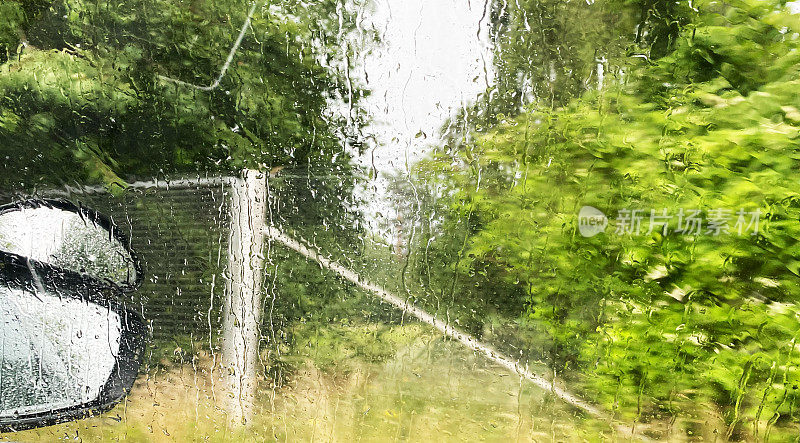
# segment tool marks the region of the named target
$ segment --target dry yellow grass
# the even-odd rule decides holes
[[[2,440],[25,441],[48,441],[65,438],[87,441],[165,442],[180,441],[347,441],[556,441],[599,440],[609,436],[606,425],[591,422],[553,400],[543,392],[455,344],[430,334],[423,334],[384,362],[367,362],[351,359],[345,364],[320,370],[308,360],[292,374],[285,386],[272,389],[265,380],[260,390],[258,410],[253,421],[245,428],[232,429],[219,405],[224,394],[211,356],[196,357],[195,362],[141,376],[128,399],[110,412],[102,416],[42,429],[3,435]]]

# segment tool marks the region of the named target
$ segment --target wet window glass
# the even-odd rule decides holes
[[[573,440],[796,441],[800,424],[800,197],[796,181],[800,158],[800,3],[777,0],[560,0],[184,0],[5,0],[0,9],[0,440],[285,441]]]

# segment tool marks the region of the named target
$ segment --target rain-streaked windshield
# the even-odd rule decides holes
[[[130,394],[110,410],[65,423],[0,436],[0,440],[287,441],[581,441],[616,440],[791,441],[800,430],[800,193],[800,3],[780,0],[279,0],[5,0],[0,6],[0,205],[28,199],[60,199],[108,215],[121,242],[107,257],[93,252],[100,239],[64,225],[57,234],[78,247],[63,249],[52,264],[96,278],[131,279],[134,253],[142,265],[141,286],[95,293],[143,316],[146,351]],[[123,325],[85,339],[38,343],[16,337],[46,323],[41,333],[75,324],[67,300],[37,295],[44,283],[32,276],[25,292],[5,287],[0,334],[17,347],[0,349],[5,357],[29,351],[28,360],[0,366],[0,403],[9,391],[44,395],[55,389],[76,389],[68,379],[39,388],[48,366],[105,340],[118,349],[125,325],[120,313],[87,311]],[[91,351],[92,387],[69,400],[79,404],[102,397],[99,380],[108,377],[104,353]],[[0,259],[18,243],[39,247],[48,238],[28,232],[24,240],[0,222]],[[41,218],[22,225],[44,233],[55,224]],[[19,316],[52,299],[42,317]]]

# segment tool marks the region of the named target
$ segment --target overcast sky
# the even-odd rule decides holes
[[[487,40],[487,18],[482,19],[486,0],[376,0],[377,9],[371,17],[372,24],[380,31],[382,39],[381,47],[363,60],[362,78],[366,73],[369,82],[367,86],[372,92],[365,105],[373,120],[371,131],[377,135],[377,147],[360,159],[365,164],[370,164],[374,153],[374,165],[380,173],[396,169],[406,170],[406,166],[423,155],[427,147],[437,141],[438,131],[443,121],[466,103],[472,102],[486,87],[486,73],[491,71],[491,56]],[[373,183],[373,191],[382,194],[383,186],[379,183]],[[427,137],[415,137],[421,130]]]

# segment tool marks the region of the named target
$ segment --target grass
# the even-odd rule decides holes
[[[291,372],[284,386],[274,386],[265,379],[260,387],[258,409],[252,422],[244,428],[232,429],[220,407],[219,375],[214,369],[214,356],[199,353],[190,363],[159,368],[139,378],[128,400],[103,416],[41,429],[0,436],[3,441],[48,441],[57,440],[155,442],[162,441],[521,441],[594,441],[611,437],[607,426],[582,417],[544,392],[419,324],[409,323],[403,325],[365,324],[332,328],[328,325],[304,325],[296,334],[305,338],[285,358],[291,361]]]

